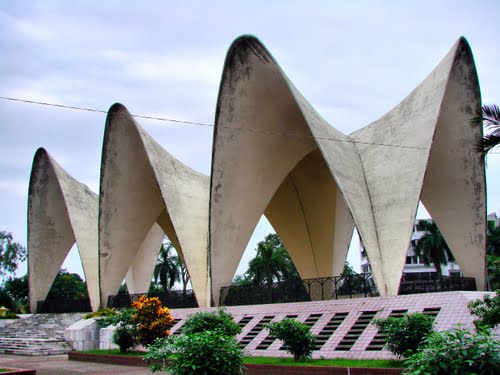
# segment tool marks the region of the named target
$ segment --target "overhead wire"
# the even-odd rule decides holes
[[[258,129],[232,127],[228,126],[222,126],[225,128],[245,132],[256,133],[280,136],[287,136],[301,138],[310,138],[318,140],[323,140],[336,142],[340,142],[388,147],[399,148],[423,150],[429,150],[429,148],[425,147],[406,145],[400,145],[363,141],[358,141],[350,139],[343,139],[324,137],[309,135],[303,135],[291,133],[283,133]],[[63,104],[24,99],[12,97],[0,96],[1,101],[2,100],[46,106],[58,108],[97,113],[107,114],[109,111],[92,108],[75,106]],[[190,125],[209,127],[215,127],[215,125],[201,122],[190,121],[171,118],[153,116],[136,114],[130,114],[133,118],[159,121]],[[500,154],[500,152],[491,152],[487,154]]]

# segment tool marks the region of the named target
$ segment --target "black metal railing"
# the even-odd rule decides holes
[[[222,287],[220,293],[220,305],[232,306],[233,305],[243,305],[296,302],[338,299],[347,298],[365,297],[378,295],[376,288],[370,273],[363,273],[344,277],[340,276],[312,279],[297,280],[286,282],[267,283],[236,286]]]
[[[55,299],[49,299],[37,302],[37,306],[36,313],[58,313],[81,312],[88,312],[92,311],[89,299],[79,300],[75,301],[73,300],[67,301]]]
[[[126,293],[117,295],[108,296],[108,307],[118,309],[131,307],[132,302],[134,302],[138,300],[140,296],[146,294],[150,297],[158,297],[162,303],[163,306],[170,308],[186,308],[199,307],[193,290],[190,289],[185,291],[179,290],[164,292],[155,292],[149,293],[130,294]]]
[[[432,275],[404,274],[401,280],[398,294],[400,295],[451,291],[476,291],[477,289],[474,278],[466,277],[456,277]]]

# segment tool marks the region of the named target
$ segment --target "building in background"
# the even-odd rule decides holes
[[[415,248],[418,242],[424,235],[426,233],[422,224],[425,222],[432,221],[429,219],[420,219],[415,221],[410,243],[407,252],[405,265],[403,271],[406,280],[417,279],[430,279],[437,275],[436,269],[432,263],[427,265],[426,265],[422,256],[417,256],[415,252]],[[447,265],[441,265],[441,271],[443,276],[459,277],[463,276],[459,266],[456,262],[449,261]],[[364,273],[371,272],[371,270],[368,258],[362,244],[360,245],[361,267],[361,272]],[[490,220],[489,215],[487,220]]]
[[[426,221],[433,221],[430,219],[420,219],[415,221],[415,223],[411,239],[406,256],[406,260],[403,272],[406,280],[419,279],[426,279],[431,278],[437,275],[436,269],[433,264],[426,265],[422,256],[417,256],[415,252],[415,248],[418,242],[425,234],[421,224]],[[447,265],[441,265],[442,276],[459,277],[463,276],[459,266],[455,261],[449,261]],[[360,243],[361,271],[363,273],[371,272],[370,264],[362,243]],[[500,219],[495,212],[487,215],[487,221],[495,223],[495,227],[500,226]]]

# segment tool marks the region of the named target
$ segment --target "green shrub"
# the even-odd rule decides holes
[[[183,334],[176,337],[161,338],[156,340],[152,345],[148,346],[148,352],[145,357],[150,365],[151,372],[166,370],[175,375],[180,375],[203,374],[209,375],[214,374],[241,374],[243,367],[243,352],[234,336],[225,335],[219,331],[206,331],[187,335]]]
[[[267,325],[271,335],[272,336],[283,341],[287,348],[287,351],[293,355],[295,361],[304,360],[307,358],[311,357],[312,353],[315,348],[316,336],[310,332],[310,328],[306,325],[292,319],[286,318],[279,322],[271,323]]]
[[[133,318],[135,313],[135,309],[131,308],[127,308],[129,309],[124,309],[120,310],[115,314],[110,315],[106,316],[102,319],[98,319],[98,323],[101,327],[116,326],[119,324],[126,325],[135,325]]]
[[[14,312],[9,311],[4,314],[5,315],[0,315],[0,319],[19,319],[21,318],[14,313]]]
[[[119,346],[121,352],[125,352],[137,344],[136,338],[138,334],[138,328],[136,323],[134,320],[135,309],[121,309],[118,313],[105,316],[104,318],[97,321],[101,327],[116,326],[115,330],[110,340],[115,344]]]
[[[83,316],[84,319],[88,319],[98,317],[105,317],[113,315],[117,315],[118,313],[115,309],[111,308],[105,308],[101,309],[97,310],[99,311],[89,313]]]
[[[478,331],[484,331],[486,332],[490,329],[494,328],[500,324],[500,290],[497,290],[495,295],[492,297],[488,294],[485,295],[482,300],[480,299],[472,301],[468,305],[468,306],[472,314],[478,316],[479,319],[474,321],[475,326]]]
[[[232,316],[223,309],[218,309],[217,311],[207,312],[200,312],[190,315],[186,320],[182,328],[182,333],[186,335],[208,331],[216,331],[227,336],[235,336],[241,332],[241,328],[233,321]]]
[[[136,340],[137,332],[136,328],[133,326],[129,326],[120,324],[116,326],[111,339],[113,343],[119,346],[120,352],[125,353],[128,349],[133,348],[137,344]]]
[[[425,339],[423,348],[412,355],[405,361],[406,370],[405,374],[417,375],[430,374],[436,375],[459,374],[495,375],[500,373],[500,341],[483,332],[475,333],[470,332],[464,329],[456,329],[451,331],[433,332]]]
[[[433,317],[419,313],[406,314],[402,317],[390,317],[383,319],[377,319],[372,322],[378,328],[380,333],[386,335],[386,346],[388,350],[399,357],[407,357],[416,352],[423,341],[433,330]]]

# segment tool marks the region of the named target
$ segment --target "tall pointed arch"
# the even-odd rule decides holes
[[[479,86],[470,48],[464,38],[460,38],[450,51],[429,76],[407,97],[396,107],[373,123],[351,135],[359,151],[371,198],[379,245],[384,257],[379,263],[373,256],[376,246],[362,237],[373,270],[385,275],[385,294],[393,295],[397,293],[420,197],[441,230],[463,270],[465,276],[475,277],[479,289],[484,290],[484,273],[486,206],[484,166],[475,150],[475,140],[482,135],[480,127],[471,128],[470,121],[480,104]]]
[[[28,197],[28,264],[30,307],[32,312],[36,312],[37,302],[45,299],[55,278],[72,246],[76,243],[82,263],[92,309],[97,310],[99,303],[97,220],[98,196],[85,185],[79,182],[68,174],[49,154],[45,149],[39,148],[35,154],[31,172]]]
[[[319,115],[290,82],[265,47],[254,37],[244,36],[237,39],[229,49],[224,68],[217,106],[212,165],[209,232],[212,294],[216,303],[220,287],[229,283],[258,219],[264,213],[283,240],[303,276],[317,277],[340,268],[337,262],[345,260],[345,246],[355,223],[370,260],[375,281],[381,295],[396,295],[420,195],[454,249],[466,275],[475,277],[480,289],[484,289],[485,199],[484,169],[473,150],[474,140],[482,130],[469,128],[469,122],[474,110],[480,106],[479,88],[471,52],[466,40],[461,38],[438,66],[401,104],[377,121],[348,136],[334,129]],[[320,170],[327,171],[328,178],[320,178]],[[461,213],[462,219],[458,221],[451,212]],[[305,174],[315,169],[317,176]],[[326,202],[320,211],[320,201]],[[318,228],[318,219],[324,223]]]
[[[208,305],[207,280],[207,256],[208,196],[208,177],[189,168],[173,157],[149,136],[136,122],[123,105],[115,104],[110,109],[107,117],[102,156],[99,216],[100,277],[101,287],[101,304],[106,305],[108,297],[116,292],[134,262],[134,267],[147,269],[139,274],[150,276],[154,267],[151,259],[157,260],[158,247],[154,258],[150,248],[146,249],[151,254],[142,260],[136,256],[156,222],[169,238],[185,262],[200,307]]]
[[[264,46],[255,37],[243,36],[234,42],[227,55],[218,99],[213,148],[210,211],[210,247],[212,294],[216,303],[220,287],[229,283],[257,221],[264,212],[289,251],[302,277],[315,277],[330,276],[333,270],[343,266],[356,215],[362,206],[370,213],[366,186],[354,144],[348,142],[348,137],[330,127],[297,92]],[[318,145],[316,138],[319,134],[332,137],[334,146]],[[327,173],[320,179],[321,173],[312,178],[303,173],[312,167]],[[326,216],[330,225],[323,224],[322,229],[315,231],[315,224]],[[327,200],[328,213],[321,212],[320,196]],[[358,199],[345,197],[351,191],[360,192],[364,196]],[[367,224],[362,226],[367,233],[372,233],[375,226]],[[353,165],[356,173],[346,173],[346,169]],[[329,147],[330,153],[326,158],[323,147]],[[339,247],[337,256],[332,256],[335,245]],[[324,195],[316,195],[322,189]]]

